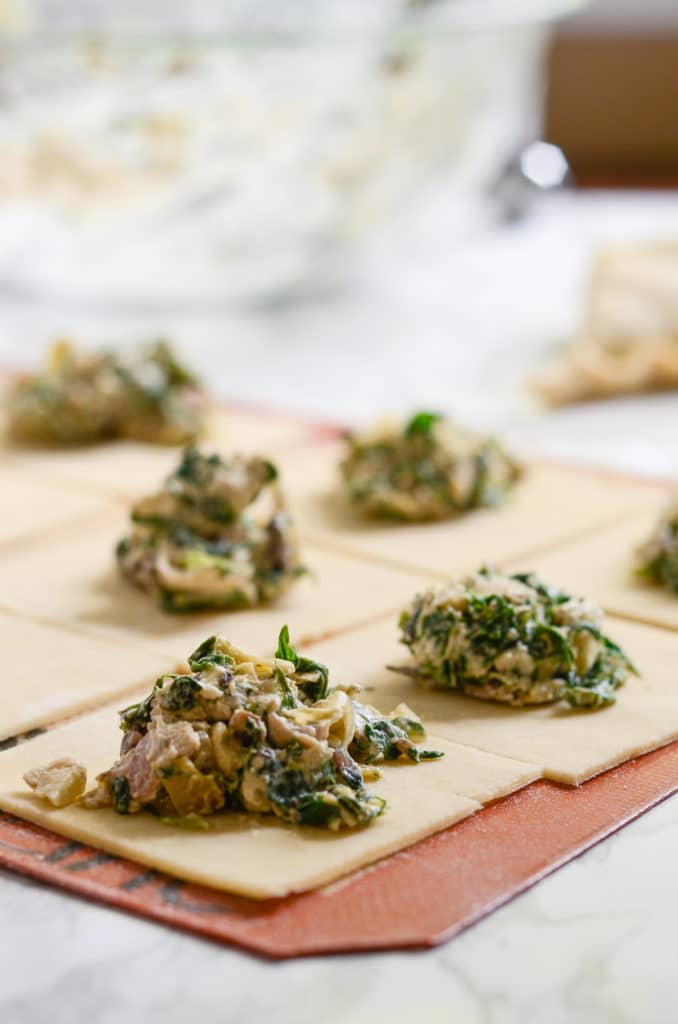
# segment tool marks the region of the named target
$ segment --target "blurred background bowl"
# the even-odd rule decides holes
[[[36,2],[6,7],[1,47],[0,202],[0,289],[16,297],[114,309],[181,309],[208,306],[266,305],[341,285],[357,249],[435,196],[445,245],[454,245],[474,223],[475,209],[513,155],[536,137],[540,120],[542,59],[552,23],[583,5],[582,0],[442,0],[405,3],[401,0],[243,3]]]

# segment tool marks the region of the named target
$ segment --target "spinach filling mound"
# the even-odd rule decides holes
[[[458,580],[439,590],[417,595],[412,604],[400,617],[401,640],[413,654],[416,668],[397,669],[439,688],[457,690],[474,697],[517,705],[541,704],[563,699],[574,707],[597,708],[615,703],[615,692],[635,669],[622,650],[601,631],[603,612],[596,604],[547,587],[531,574],[502,575],[485,568],[474,575]]]
[[[304,570],[299,559],[295,534],[278,483],[278,472],[272,463],[260,457],[235,456],[226,460],[216,454],[206,455],[193,448],[187,448],[178,467],[158,493],[138,502],[132,509],[133,532],[118,543],[116,553],[121,572],[138,587],[157,595],[164,610],[175,612],[215,608],[241,608],[268,602],[281,595]]]
[[[126,354],[107,352],[77,353],[67,341],[53,345],[44,372],[22,378],[15,386],[9,401],[9,432],[16,440],[36,444],[83,444],[118,438],[132,438],[151,443],[175,445],[186,444],[198,436],[202,427],[201,397],[196,380],[176,359],[167,343],[161,341]]]
[[[638,550],[636,572],[639,577],[653,583],[659,584],[671,592],[678,593],[678,503],[664,514],[651,536]]]
[[[81,799],[87,807],[111,806],[122,815],[149,809],[170,824],[206,828],[205,816],[224,810],[272,814],[286,822],[337,829],[368,825],[385,811],[385,801],[365,788],[365,776],[378,777],[378,770],[360,767],[398,759],[414,763],[441,756],[437,752],[421,750],[414,744],[425,736],[420,722],[404,704],[387,717],[353,699],[356,687],[330,687],[327,667],[300,655],[290,643],[287,627],[282,628],[275,658],[262,661],[239,650],[222,637],[211,636],[190,655],[187,674],[162,676],[146,699],[121,712],[121,757],[109,770],[98,776],[96,787]]]
[[[412,521],[440,520],[473,508],[498,505],[521,474],[520,467],[502,448],[496,440],[464,432],[436,413],[420,412],[403,427],[387,425],[369,434],[347,437],[348,453],[341,465],[341,472],[350,500],[368,515]]]

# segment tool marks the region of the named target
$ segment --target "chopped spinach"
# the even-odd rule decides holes
[[[273,814],[285,822],[332,829],[365,827],[385,811],[385,801],[366,787],[361,765],[396,760],[415,763],[443,756],[415,745],[425,737],[423,726],[404,704],[388,716],[353,700],[344,689],[330,689],[328,668],[297,653],[285,625],[280,632],[276,657],[265,661],[241,652],[222,637],[210,636],[189,657],[193,674],[162,676],[146,699],[120,713],[122,728],[142,734],[123,739],[120,760],[98,778],[98,788],[88,796],[87,806],[111,805],[121,814],[148,809],[170,825],[203,829],[206,816],[223,810]],[[216,675],[220,692],[213,692]]]
[[[400,618],[401,640],[413,653],[416,665],[403,669],[445,689],[456,689],[477,697],[516,705],[547,702],[562,699],[577,707],[602,707],[615,702],[615,692],[636,669],[620,647],[601,631],[602,611],[591,604],[549,587],[530,574],[516,574],[506,577],[484,567],[474,576],[455,582],[438,592],[419,594]]]
[[[474,508],[498,504],[521,475],[520,468],[494,439],[475,435],[458,429],[437,412],[421,411],[402,426],[386,426],[375,434],[349,436],[347,440],[348,451],[341,467],[349,498],[367,514],[401,521],[434,520],[455,516]]]
[[[662,517],[649,538],[638,550],[635,571],[638,577],[648,583],[658,585],[672,593],[678,594],[678,507],[670,507]]]
[[[122,354],[118,352],[76,352],[68,342],[59,342],[53,347],[45,371],[19,380],[10,396],[10,431],[15,438],[35,444],[81,444],[128,436],[145,442],[165,444],[185,444],[199,434],[202,427],[202,412],[196,400],[197,383],[194,377],[178,363],[166,342],[160,342]]]
[[[412,416],[405,427],[405,436],[410,437],[421,434],[429,435],[434,424],[443,418],[441,414],[428,411],[422,411]]]
[[[113,806],[115,811],[120,814],[128,814],[131,801],[130,786],[127,778],[123,776],[117,776],[111,780],[111,788],[113,800]]]
[[[290,643],[288,626],[284,625],[280,630],[275,657],[289,661],[294,665],[296,674],[302,678],[298,679],[298,685],[304,692],[307,699],[314,702],[322,699],[327,696],[329,684],[329,670],[325,665],[300,655]]]
[[[174,677],[168,689],[162,691],[162,697],[163,705],[170,711],[183,711],[192,710],[195,706],[197,696],[202,688],[200,682],[192,676],[184,675],[179,675]]]
[[[372,708],[354,702],[356,721],[355,733],[348,752],[362,763],[371,764],[381,761],[397,760],[404,756],[416,762],[422,759],[431,759],[441,757],[440,753],[433,751],[420,751],[414,744],[423,738],[424,732],[420,722],[402,716],[393,718],[383,717]]]
[[[156,690],[161,686],[165,677],[160,677],[156,682],[152,691],[145,699],[138,703],[131,705],[120,712],[121,724],[121,728],[125,731],[130,731],[134,729],[143,730],[149,723],[154,698]]]
[[[118,543],[115,554],[122,572],[137,586],[156,595],[163,610],[174,613],[186,613],[210,608],[237,609],[268,602],[285,592],[303,572],[293,527],[276,482],[277,470],[266,458],[237,456],[228,459],[187,447],[176,470],[168,478],[162,491],[136,503],[131,512],[133,532]],[[268,486],[267,498],[258,506],[257,499]]]

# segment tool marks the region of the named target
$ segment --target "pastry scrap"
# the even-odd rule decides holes
[[[534,392],[551,405],[558,406],[584,401],[638,393],[676,389],[678,385],[678,336],[659,335],[640,338],[623,338],[611,339],[593,336],[585,336],[564,349],[554,363],[532,379],[531,385]]]
[[[341,465],[341,472],[351,501],[368,515],[412,521],[440,520],[473,508],[498,505],[521,474],[520,467],[494,439],[475,435],[457,428],[442,416],[431,412],[419,412],[403,426],[387,424],[369,434],[348,437],[349,452]]]
[[[635,393],[678,388],[678,247],[673,239],[607,245],[597,252],[593,264],[582,329],[579,337],[562,351],[532,382],[532,389],[548,403],[554,406]]]
[[[182,445],[192,440],[201,432],[202,422],[198,387],[194,378],[176,359],[167,343],[161,341],[129,353],[99,352],[76,352],[70,343],[63,341],[53,345],[44,371],[19,379],[9,398],[9,432],[14,439],[25,443],[68,445],[91,443],[116,438],[131,438],[155,444]]]
[[[215,608],[242,608],[268,602],[280,596],[305,571],[300,561],[295,534],[279,486],[277,468],[265,458],[236,455],[228,459],[187,448],[178,467],[158,493],[134,504],[131,514],[133,532],[118,543],[116,553],[121,571],[134,585],[156,596],[164,610],[175,612]]]
[[[636,571],[639,576],[649,582],[655,583],[674,593],[678,593],[678,503],[667,510],[660,520],[651,536],[639,549]]]
[[[121,756],[111,768],[98,776],[95,788],[80,799],[85,808],[110,807],[122,815],[150,810],[168,824],[200,829],[208,828],[208,816],[220,811],[242,811],[274,815],[287,823],[339,830],[368,825],[385,811],[385,801],[369,792],[364,782],[379,771],[360,767],[398,760],[414,763],[443,756],[414,745],[426,735],[418,718],[403,704],[387,717],[353,699],[357,687],[330,686],[328,668],[299,654],[290,643],[287,627],[282,628],[275,657],[266,661],[244,653],[222,637],[211,636],[190,655],[187,673],[162,676],[145,700],[121,711]],[[25,782],[50,800],[54,790],[36,785],[58,770],[54,765],[26,773]],[[83,768],[75,762],[61,761],[60,766],[71,765],[80,782]],[[69,801],[57,792],[58,807]]]
[[[481,699],[497,701],[515,706],[546,703],[563,700],[575,707],[598,708],[615,703],[615,692],[635,669],[622,650],[602,632],[603,612],[595,603],[560,592],[543,584],[532,574],[502,575],[484,567],[478,573],[456,580],[441,589],[417,595],[411,605],[400,617],[401,640],[414,655],[415,668],[397,669],[437,688],[456,690]]]

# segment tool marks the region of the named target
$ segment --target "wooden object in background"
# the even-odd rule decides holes
[[[584,35],[563,33],[557,35],[551,49],[548,67],[545,136],[565,150],[579,184],[587,185],[678,185],[678,35]]]

